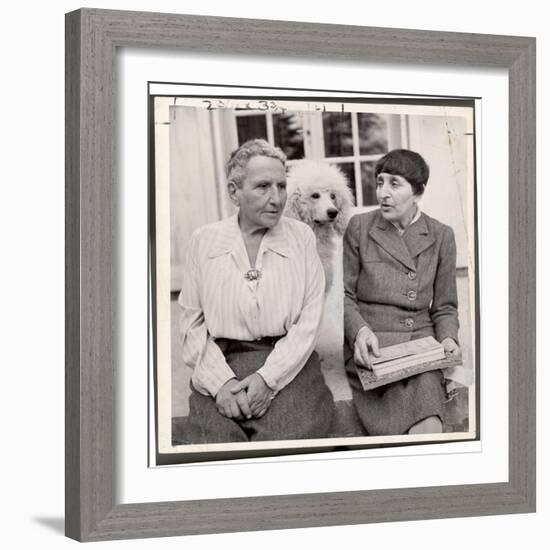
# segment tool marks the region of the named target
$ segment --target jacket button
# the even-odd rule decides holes
[[[408,328],[412,328],[414,322],[412,318],[408,318],[406,319],[405,320],[405,324]]]
[[[407,292],[407,297],[409,301],[413,301],[416,300],[417,296],[417,295],[416,291],[412,290]]]
[[[407,275],[410,280],[415,280],[417,275],[416,274],[414,271],[409,271]]]

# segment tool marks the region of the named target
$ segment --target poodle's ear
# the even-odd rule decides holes
[[[304,222],[310,224],[311,220],[305,204],[302,198],[302,194],[300,189],[296,188],[290,195],[287,200],[285,211],[285,215],[290,217]]]
[[[288,196],[285,209],[285,215],[295,219],[300,219],[298,208],[298,203],[301,194],[299,190],[300,189],[296,189]]]
[[[340,210],[340,214],[337,218],[333,226],[338,235],[342,236],[345,232],[351,213],[351,209],[354,205],[354,200],[352,192],[346,181],[346,184],[339,189],[337,202]]]

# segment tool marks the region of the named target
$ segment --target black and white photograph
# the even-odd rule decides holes
[[[109,543],[109,549],[262,550],[300,549],[333,550],[345,545],[410,550],[467,550],[486,540],[501,550],[546,546],[549,522],[550,400],[546,400],[550,290],[543,275],[550,271],[549,163],[543,161],[549,144],[550,44],[545,4],[529,0],[496,12],[493,4],[469,0],[448,7],[434,0],[395,0],[389,6],[345,1],[335,3],[114,0],[47,2],[7,3],[2,31],[4,71],[3,274],[4,367],[3,540],[7,549],[64,550],[81,543]]]
[[[478,438],[476,344],[476,284],[475,101],[471,99],[333,95],[283,96],[272,91],[240,96],[224,87],[207,96],[151,94],[151,219],[154,356],[158,455],[201,453],[213,460],[218,452],[292,450],[456,441]]]

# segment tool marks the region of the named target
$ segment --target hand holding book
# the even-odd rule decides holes
[[[448,337],[443,339],[441,343],[444,349],[445,355],[447,357],[451,357],[459,359],[461,358],[462,354],[461,350],[458,344],[452,338]]]
[[[354,359],[355,363],[369,370],[372,370],[372,364],[371,353],[374,358],[380,357],[379,344],[378,339],[374,332],[367,326],[363,326],[358,332],[355,339],[354,352]]]
[[[379,349],[376,338],[376,347],[377,355],[370,353],[368,359],[368,367],[362,365],[356,361],[356,369],[364,389],[368,390],[381,386],[431,370],[442,369],[461,364],[461,353],[459,347],[453,339],[444,339],[442,343],[437,342],[433,337],[426,337]],[[373,344],[374,340],[367,333],[363,338]],[[359,332],[356,341],[356,350],[359,337]]]

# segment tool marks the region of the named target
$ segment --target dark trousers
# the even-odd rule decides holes
[[[270,441],[323,438],[328,436],[331,425],[334,408],[333,396],[324,381],[317,354],[314,352],[296,377],[275,396],[266,413],[260,418],[245,419],[239,421],[225,417],[218,412],[214,398],[200,394],[193,387],[190,399],[190,409],[188,427],[184,436],[185,443],[189,444],[258,441]],[[221,339],[217,341],[225,356],[226,360],[238,379],[242,380],[262,367],[272,350],[276,339],[267,338],[260,341],[249,342]]]

